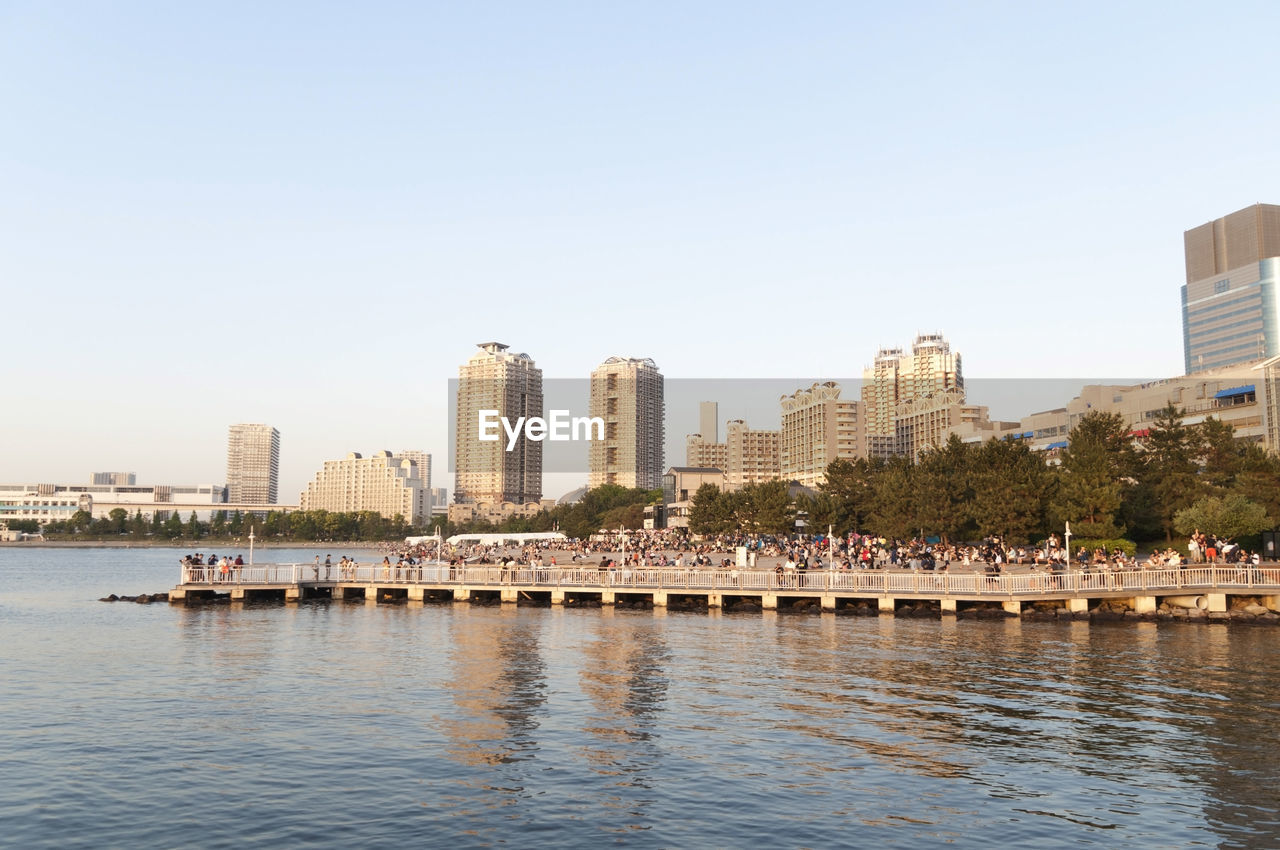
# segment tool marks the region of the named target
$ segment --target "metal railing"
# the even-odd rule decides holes
[[[1202,566],[1174,569],[1158,569],[1006,573],[993,575],[976,572],[856,570],[773,571],[765,570],[652,568],[540,567],[458,566],[431,564],[404,566],[378,564],[294,564],[250,564],[238,567],[182,566],[181,585],[210,587],[321,584],[466,586],[476,588],[517,587],[540,590],[571,588],[622,590],[752,593],[785,593],[894,596],[985,595],[1010,597],[1065,596],[1124,591],[1159,592],[1214,589],[1280,592],[1280,565]]]

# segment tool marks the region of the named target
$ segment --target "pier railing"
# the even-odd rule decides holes
[[[336,584],[462,586],[477,588],[521,587],[536,591],[565,588],[634,591],[758,593],[834,593],[844,595],[983,595],[1013,597],[1056,596],[1125,591],[1163,592],[1184,590],[1243,589],[1280,593],[1280,566],[1203,566],[1175,569],[1146,569],[1119,571],[1018,572],[993,575],[978,572],[855,570],[770,571],[766,570],[651,568],[542,567],[454,566],[439,563],[404,566],[376,564],[261,564],[227,568],[226,572],[215,566],[182,566],[181,584],[199,587]]]

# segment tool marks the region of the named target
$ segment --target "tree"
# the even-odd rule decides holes
[[[730,494],[724,493],[715,484],[705,483],[699,487],[691,501],[689,519],[689,528],[692,533],[701,535],[725,533],[731,529],[733,522]]]
[[[818,489],[830,498],[832,514],[831,520],[837,533],[843,534],[849,531],[864,531],[874,507],[876,479],[883,468],[883,461],[860,458],[853,461],[841,459],[834,461],[828,466],[823,484]]]
[[[137,509],[133,518],[131,518],[129,532],[131,537],[135,539],[142,539],[147,535],[148,526],[146,521],[141,513],[140,509]]]
[[[1199,454],[1199,441],[1195,432],[1182,424],[1183,411],[1169,403],[1157,415],[1142,446],[1140,482],[1142,487],[1149,489],[1151,496],[1150,503],[1167,541],[1172,541],[1175,513],[1191,504],[1198,488],[1197,474],[1199,467],[1196,458]]]
[[[111,532],[118,535],[126,533],[129,516],[127,510],[123,508],[115,508],[108,512],[108,518],[111,524]]]
[[[1174,525],[1179,534],[1190,534],[1197,529],[1225,538],[1232,539],[1249,536],[1270,528],[1273,524],[1264,507],[1239,494],[1234,493],[1221,497],[1209,496],[1201,498],[1190,506],[1179,511],[1175,518]]]
[[[915,468],[910,459],[903,457],[894,457],[885,462],[875,479],[874,500],[870,517],[872,527],[885,536],[898,539],[909,539],[918,531],[914,474]]]
[[[183,524],[179,515],[176,511],[171,513],[163,523],[163,532],[164,536],[171,540],[181,537],[183,530]]]
[[[972,464],[972,499],[969,510],[981,536],[997,535],[1011,544],[1022,544],[1036,541],[1044,536],[1048,501],[1052,493],[1053,475],[1041,457],[1031,451],[1026,443],[1019,440],[1006,439],[987,441],[978,450]]]
[[[971,449],[953,433],[944,444],[925,451],[916,465],[913,478],[916,508],[916,523],[927,533],[940,534],[945,542],[962,536],[969,520],[969,503],[972,497],[970,482]]]
[[[1059,521],[1073,522],[1075,536],[1082,539],[1114,539],[1124,534],[1124,527],[1117,524],[1117,517],[1133,467],[1133,456],[1126,427],[1120,415],[1092,411],[1083,416],[1071,433],[1068,448],[1063,451],[1056,496],[1051,506]]]
[[[794,530],[795,513],[792,508],[788,484],[780,479],[746,485],[736,492],[727,495],[729,503],[732,507],[732,521],[725,531],[741,531],[757,534],[787,534]]]

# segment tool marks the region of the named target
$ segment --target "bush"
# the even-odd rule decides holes
[[[1136,542],[1125,539],[1081,539],[1071,541],[1071,549],[1073,560],[1077,555],[1080,549],[1084,548],[1092,551],[1102,547],[1108,554],[1118,548],[1128,557],[1135,557],[1137,550]]]

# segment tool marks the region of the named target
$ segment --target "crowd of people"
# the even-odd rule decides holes
[[[190,582],[223,582],[236,580],[244,563],[242,555],[220,557],[211,553],[207,557],[202,553],[196,553],[182,557],[180,562],[187,572]]]

